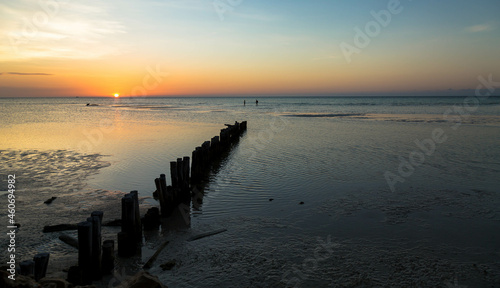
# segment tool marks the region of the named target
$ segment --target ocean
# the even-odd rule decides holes
[[[128,260],[118,259],[115,274],[97,283],[103,287],[112,287],[138,270],[164,240],[171,241],[149,271],[170,287],[500,287],[500,97],[341,97],[195,98],[0,98],[1,217],[7,222],[8,175],[16,175],[16,222],[20,224],[16,239],[17,260],[29,259],[38,252],[51,252],[49,271],[55,274],[76,261],[76,250],[59,241],[60,232],[42,233],[43,226],[84,221],[93,210],[103,210],[105,221],[120,218],[120,197],[133,190],[139,190],[142,211],[159,204],[152,197],[155,187],[154,180],[161,174],[170,175],[169,162],[190,154],[195,148],[218,134],[225,124],[248,120],[248,130],[217,169],[211,173],[197,200],[190,206],[190,220],[164,224],[160,231],[145,234],[142,254]],[[227,232],[190,242],[186,241],[190,236],[223,228]],[[119,228],[105,227],[104,239],[114,239]],[[2,233],[2,259],[7,259],[8,238]],[[163,271],[159,264],[175,259],[176,265],[172,270]],[[58,197],[49,205],[42,203],[52,197]],[[64,232],[76,237],[76,231]]]

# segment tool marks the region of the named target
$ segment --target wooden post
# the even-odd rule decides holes
[[[201,169],[200,171],[202,164],[202,153],[201,155],[202,148],[200,147],[196,147],[194,151],[192,153],[192,160],[191,175],[191,179],[193,183],[197,183],[200,180],[201,176]]]
[[[37,281],[45,277],[48,265],[50,254],[51,253],[40,253],[35,255],[33,260],[34,262],[34,273],[35,281]]]
[[[101,239],[102,241],[101,232],[101,217],[104,212],[98,211],[94,211],[91,215],[90,221],[92,222],[92,254],[91,258],[92,272],[92,280],[98,280],[102,279],[101,264]]]
[[[183,159],[181,158],[177,158],[177,176],[178,184],[177,188],[182,188],[183,181]]]
[[[122,232],[128,233],[131,236],[135,237],[135,206],[133,196],[130,194],[126,194],[122,199]]]
[[[210,160],[211,162],[210,151],[210,141],[205,141],[202,146],[203,152],[203,162],[204,168],[203,166],[204,174],[209,170]]]
[[[166,179],[166,175],[161,173],[160,178],[160,183],[165,203],[165,212],[164,216],[162,211],[162,217],[166,217],[170,216],[173,210],[174,205],[175,201],[174,202],[175,196],[172,192],[167,189]]]
[[[191,182],[195,182],[196,178],[196,170],[195,172],[196,166],[196,150],[193,150],[191,160],[192,158],[191,167],[191,179],[190,177]]]
[[[185,201],[189,201],[190,199],[189,181],[190,163],[190,157],[184,155],[183,159],[183,163],[182,168],[183,166],[182,173],[183,177],[182,188],[183,200]]]
[[[135,206],[133,197],[131,194],[127,194],[122,197],[122,222],[121,231],[118,235],[118,252],[120,256],[131,256],[135,254],[137,239],[135,232],[135,215]]]
[[[220,140],[219,136],[216,136],[211,139],[211,148],[213,156],[217,158],[220,156]]]
[[[225,129],[221,129],[220,136],[220,144],[222,149],[225,150],[228,145],[229,140],[228,137],[228,128],[223,128]]]
[[[140,212],[139,206],[138,191],[134,190],[129,193],[132,195],[134,202],[135,219],[134,224],[135,235],[137,243],[142,243],[142,228]]]
[[[170,161],[170,170],[172,185],[175,189],[177,186],[178,181],[177,176],[177,163],[176,161],[172,161],[171,163]]]
[[[164,196],[165,195],[161,185],[160,178],[156,178],[155,180],[155,184],[159,200],[160,204],[160,209],[162,217],[166,217],[166,204]]]
[[[26,260],[21,262],[20,263],[20,274],[25,276],[29,276],[34,274],[34,272],[35,262],[32,260]]]
[[[80,222],[77,226],[78,230],[78,240],[79,244],[78,259],[78,265],[82,270],[83,275],[83,279],[86,284],[91,284],[92,262],[92,223],[87,221],[84,222]]]
[[[100,220],[101,225],[102,224],[103,216],[103,211],[93,211],[91,214],[91,216],[98,216]]]
[[[114,253],[114,240],[105,240],[102,246],[102,270],[103,274],[107,275],[112,274],[112,272],[114,268],[114,262],[115,258]]]

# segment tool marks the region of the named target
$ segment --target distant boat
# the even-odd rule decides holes
[[[86,106],[98,106],[100,105],[96,104],[87,103]]]

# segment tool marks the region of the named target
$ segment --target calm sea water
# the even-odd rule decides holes
[[[248,120],[248,130],[217,172],[212,174],[200,200],[192,206],[190,227],[164,227],[160,233],[147,235],[143,254],[135,260],[138,267],[164,239],[171,239],[170,249],[162,254],[151,271],[170,287],[196,287],[233,286],[246,287],[400,287],[404,286],[443,287],[457,283],[471,287],[500,286],[500,98],[427,97],[284,98],[260,98],[258,107],[253,98],[68,98],[0,99],[1,194],[6,195],[6,174],[16,174],[18,203],[16,219],[22,225],[18,234],[20,258],[27,259],[36,252],[50,250],[55,259],[74,259],[74,252],[57,239],[59,233],[41,234],[43,225],[80,222],[92,210],[103,209],[108,220],[119,217],[119,199],[124,192],[138,189],[145,208],[158,204],[151,197],[154,188],[154,179],[162,173],[169,175],[169,162],[183,156],[190,156],[194,148],[219,133],[226,123]],[[228,232],[193,242],[185,242],[190,235],[226,227]],[[175,258],[178,263],[173,270],[164,271],[157,265]],[[50,205],[43,204],[44,200],[53,196],[59,197]],[[116,231],[110,229],[104,237],[112,238]],[[0,216],[6,220],[6,211],[2,208]],[[1,204],[6,207],[6,197],[2,197]]]

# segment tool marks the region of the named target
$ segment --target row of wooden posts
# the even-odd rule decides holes
[[[36,281],[37,281],[45,277],[47,269],[50,256],[50,253],[39,253],[34,256],[33,260],[26,260],[19,263],[20,269],[20,274],[25,276],[29,276],[33,275]]]
[[[170,171],[171,185],[167,185],[167,178],[165,174],[161,174],[160,177],[155,179],[156,195],[160,205],[159,209],[155,207],[148,210],[142,224],[140,219],[137,191],[133,191],[122,198],[122,229],[118,236],[118,252],[120,256],[132,256],[136,253],[138,245],[142,242],[142,226],[145,229],[156,229],[159,225],[159,217],[169,217],[179,204],[184,203],[188,203],[191,199],[191,186],[201,182],[211,170],[212,164],[221,159],[221,156],[229,151],[233,143],[235,143],[247,128],[247,121],[233,124],[226,124],[227,127],[221,130],[219,136],[215,136],[209,141],[204,142],[201,146],[196,148],[192,153],[192,158],[186,156],[175,161],[170,162]]]
[[[168,217],[179,204],[189,202],[191,198],[191,186],[202,181],[209,172],[213,163],[219,160],[224,153],[229,151],[233,143],[237,141],[242,134],[247,128],[247,121],[231,125],[226,124],[227,128],[222,129],[219,136],[212,137],[211,141],[207,141],[193,151],[191,160],[188,156],[170,162],[170,168],[171,186],[167,186],[165,174],[161,174],[159,178],[155,178],[156,191],[160,204],[160,209],[154,207],[149,210],[144,217],[144,222],[141,218],[139,207],[138,191],[132,191],[121,198],[122,209],[121,220],[121,232],[117,234],[118,246],[118,256],[129,257],[135,255],[142,242],[142,228],[154,228],[153,222],[160,217]],[[68,280],[75,284],[89,285],[94,280],[100,280],[103,275],[111,273],[114,268],[115,246],[113,240],[107,240],[102,243],[101,229],[103,216],[103,211],[94,211],[86,221],[77,224],[78,236],[78,266],[69,267]]]
[[[230,150],[232,144],[236,142],[242,134],[247,128],[247,121],[240,122],[233,124],[226,124],[227,127],[220,131],[220,135],[212,138],[211,141],[206,141],[192,152],[191,165],[189,156],[185,156],[174,161],[170,162],[170,166],[171,186],[167,186],[165,174],[161,174],[160,177],[155,179],[156,189],[160,205],[161,216],[166,217],[170,216],[175,208],[181,203],[189,202],[191,198],[191,186],[200,183],[207,176],[215,162],[221,159],[222,155]]]
[[[89,285],[94,280],[101,280],[103,275],[111,274],[114,268],[115,249],[114,248],[114,240],[107,240],[102,242],[101,228],[104,213],[101,211],[94,211],[89,218],[84,221],[77,224],[78,238],[78,266],[73,266],[69,268],[68,275],[68,281],[76,285]]]

